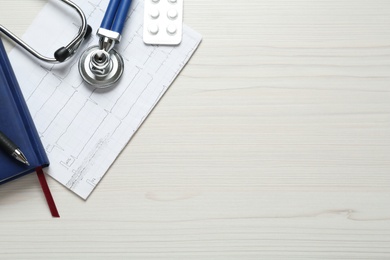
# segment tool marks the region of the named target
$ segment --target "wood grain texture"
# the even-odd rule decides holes
[[[111,168],[89,199],[85,203],[53,180],[48,180],[61,215],[60,219],[51,219],[35,175],[30,175],[0,187],[0,259],[294,259],[390,259],[390,2],[386,0],[302,0],[226,1],[186,0],[184,22],[204,35],[200,48]],[[45,1],[8,1],[2,1],[0,23],[12,26],[21,35]],[[12,5],[23,6],[22,17],[17,11]],[[5,10],[3,2],[10,7],[10,11]]]

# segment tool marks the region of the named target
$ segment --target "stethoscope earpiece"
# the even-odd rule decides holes
[[[69,50],[71,49],[64,47],[60,47],[54,54],[54,56],[57,61],[62,62],[66,60],[70,57],[75,53],[75,50]],[[85,34],[83,38],[83,40],[87,39],[90,35],[92,31],[92,30],[91,26],[87,25],[87,29]]]

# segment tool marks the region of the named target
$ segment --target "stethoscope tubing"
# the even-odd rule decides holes
[[[100,27],[109,30],[116,32],[120,34],[122,33],[123,29],[131,3],[131,0],[110,0],[109,4],[106,11]]]
[[[14,34],[9,30],[1,25],[0,26],[0,33],[2,33],[8,37],[17,44],[23,48],[31,54],[37,58],[43,61],[50,63],[57,63],[62,62],[66,60],[73,55],[80,45],[85,38],[90,35],[92,29],[87,23],[86,17],[81,8],[71,1],[69,0],[60,0],[65,3],[69,6],[76,10],[80,17],[81,21],[81,25],[77,35],[67,46],[59,48],[55,53],[53,58],[44,56],[34,49],[28,44]]]

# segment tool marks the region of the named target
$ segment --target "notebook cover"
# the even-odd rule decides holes
[[[19,147],[29,161],[30,167],[19,162],[14,158],[0,150],[0,184],[4,183],[29,173],[34,172],[37,167],[46,167],[50,164],[46,154],[21,91],[13,71],[3,44],[0,38],[0,130]]]

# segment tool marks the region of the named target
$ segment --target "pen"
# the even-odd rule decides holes
[[[13,143],[4,133],[0,131],[0,147],[7,153],[12,156],[17,160],[27,165],[30,165],[27,159],[23,153],[16,144]]]

